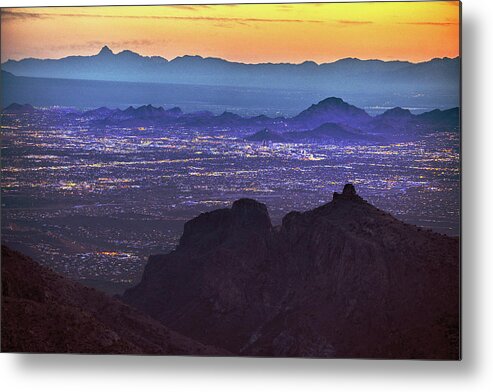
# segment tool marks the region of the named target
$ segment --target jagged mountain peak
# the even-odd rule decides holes
[[[97,55],[100,56],[105,56],[114,55],[114,52],[106,45],[104,46],[103,46]]]
[[[429,232],[404,223],[372,205],[359,196],[354,186],[350,183],[327,204],[306,212],[291,212],[284,217],[280,227],[271,228],[266,206],[252,199],[239,199],[231,207],[204,213],[186,223],[179,247],[168,255],[154,256],[150,259],[141,283],[124,294],[124,300],[166,323],[183,334],[241,355],[277,356],[412,358],[457,358],[458,314],[458,240]],[[432,353],[428,348],[431,344],[434,348]]]
[[[364,200],[358,195],[357,194],[356,189],[354,185],[351,183],[346,183],[344,187],[342,192],[340,195],[338,192],[334,192],[333,196],[333,200],[341,199],[352,200]]]
[[[301,227],[308,226],[321,227],[327,225],[335,225],[341,230],[353,230],[353,235],[357,233],[361,234],[370,232],[365,229],[360,230],[369,224],[378,231],[392,227],[399,231],[407,231],[412,227],[398,220],[388,213],[381,210],[370,203],[358,194],[355,187],[352,183],[346,183],[341,193],[334,191],[330,202],[310,210],[303,212],[293,212],[289,213],[283,218],[281,228],[282,230],[287,229],[292,231],[294,226],[296,233]]]

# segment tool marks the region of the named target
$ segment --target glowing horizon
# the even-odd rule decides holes
[[[200,57],[204,59],[210,58],[219,59],[234,63],[249,64],[292,64],[297,65],[306,62],[313,62],[318,65],[331,63],[346,59],[368,60],[385,61],[405,61],[416,64],[429,61],[435,58],[443,59],[445,58],[454,59],[458,57],[459,55],[453,57],[447,56],[430,58],[425,60],[413,61],[401,59],[383,60],[376,58],[368,58],[364,59],[356,57],[343,57],[324,62],[317,62],[309,59],[298,62],[275,62],[271,61],[257,62],[250,62],[228,59],[220,57],[206,56],[202,56],[198,54],[189,54],[179,55],[170,59],[160,55],[145,55],[133,50],[128,49],[114,50],[108,45],[104,45],[94,52],[83,55],[84,56],[96,56],[104,47],[108,47],[112,51],[115,56],[123,52],[128,51],[147,57],[161,57],[168,61],[183,57]],[[43,58],[39,57],[38,59],[49,60],[56,60],[74,56],[81,56],[81,53],[74,53],[59,57],[47,57]],[[2,62],[10,60],[18,60],[27,59],[28,57],[17,59],[10,59],[2,60]]]
[[[123,6],[24,8],[2,8],[1,22],[1,62],[32,57],[41,58],[59,58],[75,55],[95,55],[107,44],[115,54],[127,49],[146,56],[160,56],[169,60],[186,55],[221,58],[230,61],[246,63],[298,63],[313,61],[319,64],[350,58],[420,62],[443,57],[456,58],[459,54],[459,1],[436,1],[428,2],[328,3],[282,4]]]

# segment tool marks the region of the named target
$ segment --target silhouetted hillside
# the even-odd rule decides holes
[[[140,284],[125,292],[123,299],[183,334],[205,343],[224,348],[238,355],[442,359],[459,359],[459,241],[402,222],[373,206],[357,195],[354,186],[347,184],[342,194],[335,193],[331,202],[308,212],[291,212],[284,217],[280,226],[272,227],[266,205],[250,199],[237,200],[231,207],[202,214],[186,223],[178,248],[169,254],[150,257]]]
[[[4,109],[3,108],[2,113],[11,114],[32,113],[34,113],[36,110],[32,105],[28,104],[24,104],[24,105],[16,103],[12,103],[12,104],[8,106]]]
[[[277,132],[270,131],[270,130],[266,128],[264,129],[259,131],[245,138],[246,140],[251,141],[262,142],[266,141],[277,142],[285,142],[286,140],[282,135]]]
[[[2,246],[2,296],[1,347],[3,352],[72,353],[163,354],[228,355],[226,351],[203,345],[168,329],[148,316],[104,294],[69,280],[43,267],[21,254]]]
[[[355,128],[342,124],[330,123],[325,123],[311,130],[303,131],[296,131],[288,132],[282,135],[288,140],[297,142],[302,141],[307,142],[312,141],[316,142],[333,141],[362,141],[371,140],[372,136]]]
[[[339,98],[335,97],[330,97],[310,106],[310,107],[291,119],[291,122],[299,127],[307,129],[315,128],[325,123],[349,124],[356,127],[363,126],[372,120],[372,117],[367,114],[364,110],[351,105]]]

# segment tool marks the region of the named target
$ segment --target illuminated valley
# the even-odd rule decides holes
[[[361,143],[256,142],[244,140],[246,133],[233,127],[201,130],[196,128],[147,126],[131,127],[110,126],[100,127],[67,119],[71,112],[60,109],[35,114],[4,115],[2,129],[2,225],[3,241],[20,249],[63,274],[116,292],[138,281],[149,254],[168,252],[174,248],[182,232],[184,222],[202,212],[228,206],[235,200],[246,196],[266,203],[274,224],[279,224],[283,216],[292,210],[305,211],[330,201],[333,192],[349,181],[357,186],[360,194],[371,203],[407,222],[449,235],[458,236],[460,202],[457,197],[460,188],[459,133],[455,131],[429,133],[408,141]]]

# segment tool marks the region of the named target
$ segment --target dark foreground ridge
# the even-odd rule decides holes
[[[69,280],[43,267],[21,254],[2,246],[2,301],[1,352],[66,353],[144,354],[157,354],[228,355],[226,351],[206,346],[170,330],[152,318],[104,294]]]
[[[368,203],[357,194],[353,185],[347,184],[341,194],[335,192],[332,202],[307,212],[291,212],[284,217],[280,226],[273,228],[265,205],[250,199],[239,200],[229,209],[222,209],[202,214],[186,223],[183,235],[176,250],[166,255],[151,256],[140,284],[124,293],[123,300],[149,314],[171,328],[202,343],[223,348],[237,355],[274,356],[445,359],[460,358],[459,329],[459,240],[403,223]]]
[[[460,359],[459,325],[459,240],[403,223],[365,201],[351,184],[347,184],[342,193],[334,193],[332,202],[307,212],[291,212],[284,217],[280,226],[272,226],[266,205],[251,199],[239,199],[231,207],[201,214],[185,224],[184,231],[176,250],[166,255],[151,256],[140,284],[126,291],[122,299],[130,305],[62,277],[7,247],[2,247],[2,351],[96,353],[219,355],[440,359]]]

